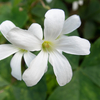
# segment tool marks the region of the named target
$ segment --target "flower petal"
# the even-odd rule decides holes
[[[42,29],[40,25],[36,23],[33,23],[29,28],[28,30],[32,33],[30,34],[32,34],[36,36],[41,40],[42,40],[43,36],[43,34]]]
[[[17,52],[13,57],[11,60],[11,63],[10,63],[12,71],[11,73],[13,77],[14,77],[18,80],[19,80],[23,79],[21,77],[21,61],[23,53],[19,52]]]
[[[26,72],[23,73],[23,79],[25,82],[27,86],[32,86],[37,84],[44,74],[46,70],[48,58],[48,53],[46,53],[42,51],[37,55],[37,56],[31,63],[28,69],[24,71]]]
[[[63,10],[57,9],[52,9],[46,12],[48,13],[45,14],[44,27],[44,39],[47,40],[56,39],[60,34],[62,30],[65,18],[65,15]]]
[[[7,37],[11,43],[19,47],[20,48],[27,50],[31,51],[29,50],[33,51],[36,50],[40,50],[41,48],[42,40],[40,40],[35,36],[32,35],[29,31],[20,29],[21,28],[14,28],[10,31],[9,32],[7,36]]]
[[[10,44],[3,44],[1,45],[0,46],[0,60],[1,60],[13,54],[19,50],[14,46]]]
[[[7,20],[3,22],[2,22],[0,26],[2,28],[0,29],[5,38],[6,38],[7,33],[12,29],[15,27],[16,27],[11,21]]]
[[[68,81],[69,83],[72,77],[72,70],[70,65],[67,59],[61,54],[57,51],[53,51],[55,52],[50,53],[50,57],[49,60],[51,64],[53,67],[54,72],[56,76],[58,82],[60,86],[62,86],[68,83]]]
[[[90,52],[90,44],[88,40],[81,38],[77,36],[68,36],[70,37],[66,36],[62,36],[64,37],[60,38],[58,44],[57,49],[58,49],[67,53],[78,55],[88,55]]]
[[[25,61],[27,66],[29,67],[30,64],[32,60],[36,57],[33,53],[29,52],[25,52],[27,53],[24,53],[24,59]]]
[[[63,31],[62,29],[62,34],[66,34],[70,33],[78,28],[81,24],[80,17],[77,15],[73,15],[67,19],[64,24]]]

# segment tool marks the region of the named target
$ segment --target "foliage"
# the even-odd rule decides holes
[[[1,23],[6,20],[10,20],[15,23],[15,25],[21,28],[26,29],[33,23],[36,22],[42,25],[43,28],[44,20],[44,15],[47,10],[52,8],[56,8],[63,9],[65,12],[66,19],[69,15],[78,14],[81,18],[82,24],[80,28],[69,35],[78,35],[81,37],[88,39],[91,43],[91,54],[87,56],[79,56],[63,53],[69,61],[72,67],[73,71],[73,77],[70,83],[69,83],[64,86],[60,87],[56,81],[56,78],[53,72],[52,67],[49,63],[48,66],[48,70],[38,84],[32,87],[27,87],[25,83],[23,81],[19,81],[15,79],[11,76],[11,71],[10,64],[11,56],[1,61],[0,62],[0,100],[100,100],[100,49],[100,1],[98,0],[84,0],[84,2],[83,6],[79,6],[79,9],[75,11],[72,10],[72,2],[76,0],[52,0],[52,2],[47,4],[46,0],[0,0],[0,23]],[[7,43],[6,39],[3,37],[1,33],[0,34],[0,44]],[[23,65],[21,67],[25,68]]]

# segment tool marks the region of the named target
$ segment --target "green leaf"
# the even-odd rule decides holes
[[[0,5],[0,23],[1,23],[6,20],[8,19],[9,14],[11,10],[11,5],[9,4],[2,4],[4,5]]]
[[[25,24],[28,18],[27,13],[24,11],[18,11],[20,10],[16,7],[17,8],[14,8],[11,10],[11,14],[9,19],[14,22],[15,25],[19,27],[23,27]]]
[[[31,96],[28,90],[29,89],[15,87],[11,87],[13,88],[13,91],[11,92],[13,92],[16,99],[17,100],[32,100]]]
[[[74,71],[79,65],[79,56],[78,55],[74,55],[65,53],[63,53],[64,55],[68,60],[71,65],[71,66],[73,69]]]
[[[12,87],[14,95],[16,99],[17,100],[45,100],[46,96],[46,91],[47,91],[45,78],[43,77],[38,84],[32,87],[27,87],[26,85],[23,81],[19,81],[15,82],[15,83]]]
[[[99,21],[100,22],[100,2],[97,0],[92,0],[90,3],[87,14],[88,18],[93,19]],[[98,20],[98,19],[99,19],[99,20]]]
[[[0,61],[0,76],[4,79],[9,82],[11,82],[11,72],[10,63],[11,57],[9,57],[5,59]]]
[[[68,34],[65,35],[67,36],[79,36],[79,34],[77,30],[74,31]]]
[[[82,71],[95,83],[99,86],[100,86],[100,38],[92,45],[91,50],[91,51],[90,55],[85,58],[81,66],[83,67],[83,70]]]
[[[100,64],[98,65],[92,66],[84,68],[83,68],[82,72],[88,77],[95,83],[100,87]]]
[[[5,87],[4,90],[7,94],[7,95],[4,100],[16,100],[14,96],[13,90],[11,85],[9,85]]]
[[[66,16],[68,16],[68,10],[65,3],[64,4],[63,0],[52,0],[52,2],[48,4],[50,7],[51,8],[55,8],[64,10]]]
[[[4,100],[8,94],[3,90],[0,90],[0,100]]]
[[[18,6],[18,4],[23,0],[11,0],[12,4],[13,7]]]
[[[90,0],[92,1],[88,4],[87,2],[88,5],[82,6],[82,9],[80,11],[81,18],[83,18],[87,20],[93,20],[100,23],[100,2],[97,0]],[[87,14],[86,15],[86,13],[87,13]],[[85,16],[84,17],[84,15],[85,15]]]
[[[46,78],[47,90],[47,94],[50,95],[58,85],[55,74],[54,73],[52,65],[49,63],[48,64],[48,69],[46,73]]]
[[[75,1],[79,1],[77,0],[64,0],[69,3],[73,3]]]
[[[88,20],[85,24],[84,31],[83,29],[84,33],[84,37],[88,39],[90,39],[94,38],[96,30],[96,28],[95,24],[91,21],[89,22]]]
[[[0,0],[2,2],[9,2],[11,0]]]
[[[85,68],[86,67],[92,66],[96,66],[100,64],[100,37],[97,41],[96,39],[96,42],[92,45],[90,50],[90,54],[87,56],[86,57],[83,62],[81,66]]]
[[[43,8],[43,7],[39,2],[39,4],[34,7],[33,6],[32,13],[32,14],[38,17],[42,17],[43,18],[47,10],[48,9]]]
[[[0,87],[6,86],[10,84],[0,76]]]
[[[1,31],[0,33],[0,44],[2,44],[6,42],[7,41],[4,36],[3,37]]]
[[[0,93],[0,100],[45,100],[46,98],[46,90],[47,92],[45,77],[43,77],[38,84],[32,87],[27,87],[25,83],[26,82],[21,81],[17,81],[17,80],[12,84],[10,84],[6,86],[2,85],[3,86],[5,87],[1,88]]]
[[[89,78],[84,75],[85,74],[81,72],[81,70],[77,71],[74,73],[72,81],[68,84],[62,87],[58,87],[51,95],[48,100],[99,100],[100,98],[100,88],[92,82]]]
[[[0,23],[1,23],[6,20],[8,20],[12,21],[15,25],[19,27],[23,27],[28,19],[27,12],[23,10],[24,11],[20,11],[18,7],[11,8],[11,5],[7,4],[3,5],[0,7]]]
[[[47,9],[46,9],[39,3],[34,7],[33,7],[31,12],[33,16],[31,20],[33,20],[43,26],[44,22],[45,12],[46,14]]]

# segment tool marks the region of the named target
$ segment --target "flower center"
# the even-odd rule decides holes
[[[24,49],[20,49],[20,52],[25,53],[28,51]]]
[[[54,44],[52,42],[48,41],[44,41],[42,44],[42,49],[45,51],[50,51],[48,52],[52,51]]]

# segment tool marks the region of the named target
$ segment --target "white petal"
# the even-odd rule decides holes
[[[32,60],[36,57],[33,53],[29,52],[25,52],[27,53],[24,53],[24,59],[25,61],[27,66],[29,67],[30,64]]]
[[[40,25],[36,23],[33,23],[29,28],[28,30],[32,33],[30,34],[32,34],[36,36],[41,40],[42,40],[43,36],[43,34],[42,29]]]
[[[1,60],[13,54],[19,50],[14,46],[10,44],[3,44],[1,45],[0,46],[0,60]]]
[[[37,84],[44,74],[47,66],[48,56],[48,54],[42,51],[41,51],[31,63],[28,69],[24,71],[26,72],[23,73],[23,79],[25,82],[27,86],[32,86]]]
[[[64,24],[63,31],[62,29],[62,34],[66,34],[70,33],[75,30],[81,25],[81,21],[79,16],[77,15],[73,15],[67,19]]]
[[[62,30],[65,18],[65,15],[63,10],[57,9],[52,9],[46,12],[48,13],[45,14],[44,27],[44,39],[47,40],[56,39],[60,34]]]
[[[59,39],[59,40],[57,49],[61,50],[67,53],[78,55],[88,55],[90,52],[90,44],[88,40],[81,38],[77,36],[71,36],[67,37],[69,36],[65,36]]]
[[[7,20],[3,22],[2,22],[0,26],[1,29],[0,29],[5,38],[6,38],[7,33],[13,28],[16,27],[11,21]]]
[[[40,50],[41,48],[42,40],[40,40],[35,36],[32,35],[29,31],[20,29],[21,28],[14,28],[8,33],[7,37],[11,43],[19,47],[20,48],[27,50],[31,51],[29,50],[33,51],[36,50]]]
[[[70,82],[70,81],[72,77],[72,70],[70,65],[67,59],[60,53],[56,51],[55,51],[51,53],[50,52],[50,56],[49,60],[51,64],[53,67],[54,72],[56,76],[58,82],[60,86],[62,86],[69,82]]]
[[[19,80],[23,79],[21,77],[21,61],[23,53],[19,52],[15,54],[11,60],[11,63],[10,63],[12,71],[11,73],[13,77],[14,77],[18,80]]]

